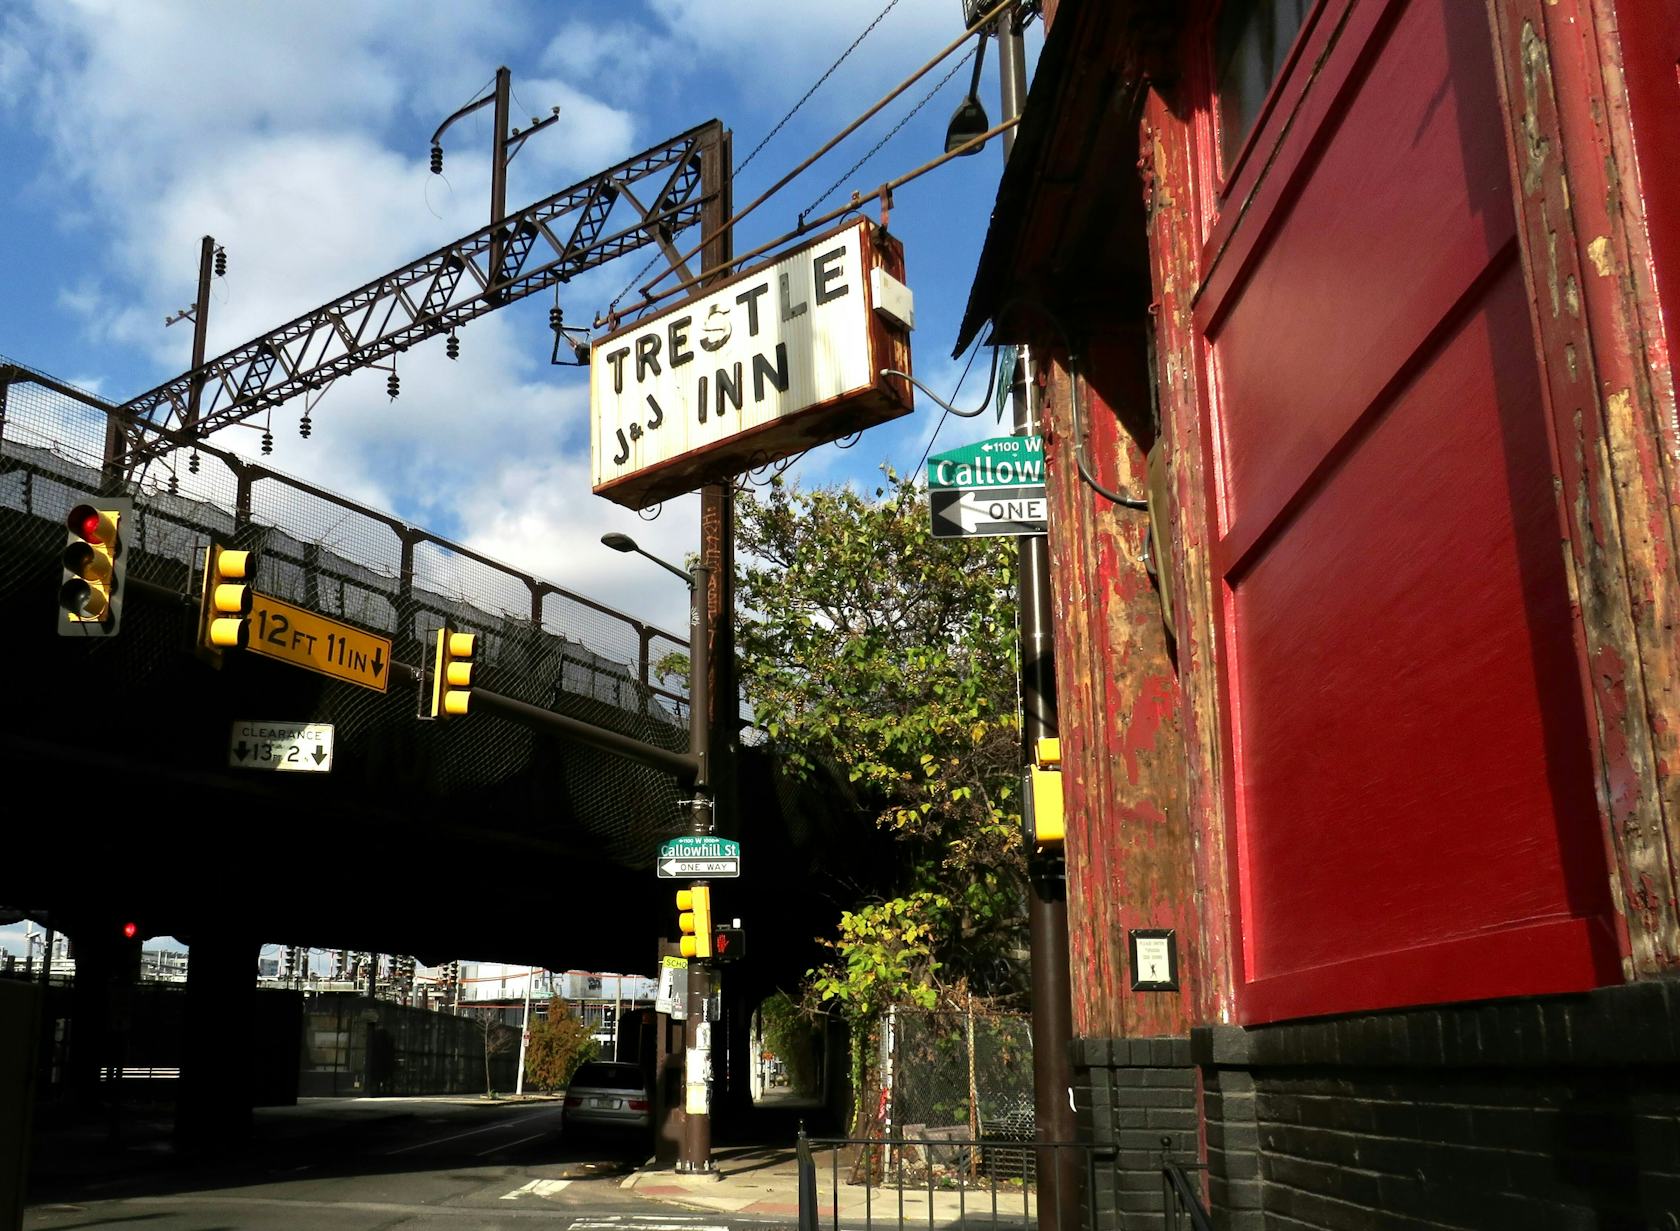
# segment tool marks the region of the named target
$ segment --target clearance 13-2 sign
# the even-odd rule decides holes
[[[902,248],[864,218],[593,343],[591,366],[592,464],[595,493],[636,508],[908,412],[911,397],[907,381],[881,375],[881,368],[909,371],[910,295],[902,283]]]

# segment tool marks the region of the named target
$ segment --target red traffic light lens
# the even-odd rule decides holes
[[[137,935],[138,927],[136,923],[131,921],[123,923],[122,932],[125,939],[132,939]]]
[[[100,533],[102,521],[101,512],[90,505],[78,505],[71,512],[67,520],[70,530],[89,543],[98,543],[102,541]]]
[[[714,952],[721,956],[726,953],[731,943],[731,937],[728,932],[717,934],[714,939]]]

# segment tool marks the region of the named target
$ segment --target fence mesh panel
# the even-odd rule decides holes
[[[8,531],[0,540],[0,596],[10,597],[39,586],[46,611],[70,507],[91,494],[127,494],[136,500],[128,574],[196,597],[203,550],[213,539],[258,552],[257,591],[392,638],[395,660],[418,666],[428,655],[431,636],[443,623],[479,634],[474,684],[673,750],[687,748],[686,678],[661,669],[661,659],[688,651],[685,640],[379,512],[211,447],[173,450],[128,479],[102,474],[110,404],[0,356],[0,511]],[[410,743],[432,790],[445,794],[539,772],[588,824],[593,847],[631,866],[647,866],[678,820],[678,787],[669,774],[503,723],[452,723],[446,737],[434,724],[416,724],[417,693],[411,685],[394,685],[387,694],[326,680],[317,699],[315,720],[333,722],[343,743],[386,737]],[[135,685],[179,668],[178,615],[140,605],[125,610],[122,639],[104,647]]]

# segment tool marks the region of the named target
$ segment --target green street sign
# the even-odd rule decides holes
[[[689,836],[666,841],[661,845],[656,870],[658,879],[721,878],[739,877],[740,873],[740,844],[733,840],[707,836]]]
[[[927,482],[931,490],[1035,487],[1044,484],[1043,441],[1041,435],[996,437],[931,456],[928,463]]]
[[[936,538],[955,538],[1043,534],[1048,526],[1042,436],[999,436],[930,457],[927,474],[931,531]]]

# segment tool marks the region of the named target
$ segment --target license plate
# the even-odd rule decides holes
[[[596,1108],[607,1109],[617,1108],[618,1100],[609,1098],[599,1097],[595,1097],[591,1099],[591,1105]]]

